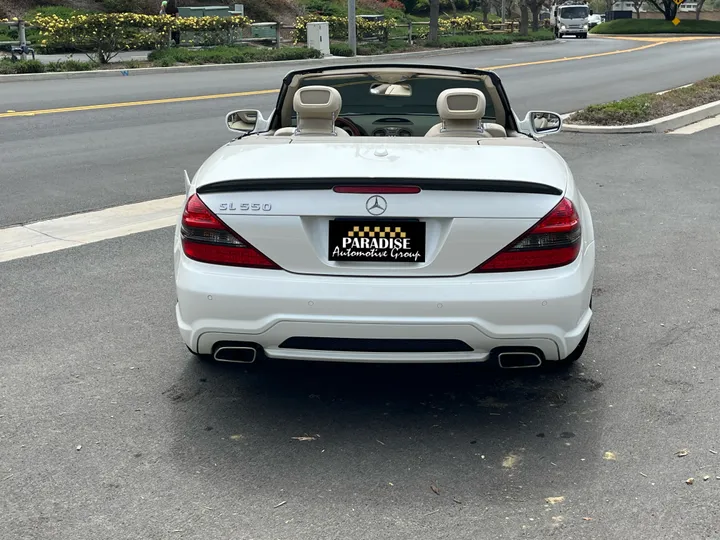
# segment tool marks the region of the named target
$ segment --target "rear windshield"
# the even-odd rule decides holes
[[[481,91],[486,99],[486,110],[484,119],[488,121],[495,121],[496,115],[492,101],[484,83],[480,81],[434,78],[419,78],[401,82],[410,86],[412,95],[394,96],[379,95],[371,93],[371,86],[378,84],[377,80],[371,77],[344,77],[335,79],[317,78],[308,78],[303,80],[301,86],[322,85],[334,87],[340,92],[342,99],[342,107],[340,116],[363,115],[429,116],[438,116],[436,102],[439,95],[444,90],[454,88],[472,88]]]
[[[560,17],[570,19],[582,19],[588,17],[588,8],[579,6],[572,7],[562,8],[560,13]]]

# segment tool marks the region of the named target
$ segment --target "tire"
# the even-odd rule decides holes
[[[587,39],[587,35],[588,37],[587,33],[583,33],[582,35],[581,33],[581,39]]]

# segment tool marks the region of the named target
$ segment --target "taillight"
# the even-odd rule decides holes
[[[581,226],[577,212],[570,200],[563,198],[542,220],[518,239],[475,269],[473,272],[497,272],[539,270],[564,266],[574,261],[579,254],[581,247]]]
[[[197,195],[193,194],[187,201],[182,217],[181,234],[183,250],[186,256],[196,261],[213,264],[258,268],[279,269],[276,264],[229,229],[200,199]]]

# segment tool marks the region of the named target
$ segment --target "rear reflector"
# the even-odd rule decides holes
[[[539,270],[564,266],[574,261],[579,254],[582,241],[581,226],[578,215],[570,200],[563,198],[544,218],[522,236],[474,270],[475,273]]]
[[[280,269],[276,264],[233,232],[216,216],[207,207],[195,193],[187,201],[182,217],[181,234],[183,250],[186,256],[196,261],[213,264],[257,268]]]
[[[333,191],[337,193],[375,194],[415,194],[421,192],[421,188],[417,186],[334,186]]]

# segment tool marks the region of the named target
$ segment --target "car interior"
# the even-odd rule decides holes
[[[524,136],[506,128],[506,111],[490,77],[486,76],[424,72],[412,73],[379,70],[379,73],[349,72],[345,74],[325,73],[298,78],[290,84],[281,109],[276,112],[279,128],[264,134],[279,137],[300,137],[311,135],[347,137],[445,137],[500,138]]]

